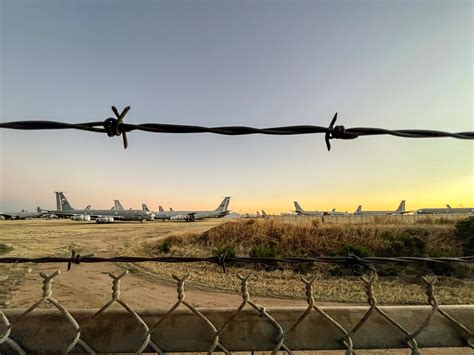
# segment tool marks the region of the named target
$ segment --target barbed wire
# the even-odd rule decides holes
[[[291,264],[322,263],[357,265],[363,265],[368,266],[376,264],[384,264],[391,263],[402,264],[425,263],[474,263],[474,256],[452,257],[409,257],[405,256],[397,257],[362,257],[352,254],[345,256],[294,257],[281,258],[273,257],[247,257],[229,256],[225,253],[216,256],[204,257],[176,256],[161,256],[155,257],[133,256],[99,257],[92,255],[81,255],[72,250],[71,257],[39,257],[35,258],[27,257],[4,257],[0,258],[0,264],[44,263],[67,263],[69,271],[73,264],[90,263],[110,263],[108,262],[124,263],[157,262],[168,263],[193,263],[204,262],[218,265],[222,267],[225,273],[225,266],[233,264],[262,264],[273,265],[278,263]]]
[[[47,130],[70,129],[100,133],[106,133],[109,137],[122,136],[125,150],[128,146],[127,133],[135,130],[156,133],[188,134],[193,133],[208,133],[231,136],[256,134],[273,135],[325,134],[325,140],[328,151],[331,147],[330,139],[353,139],[363,136],[387,135],[405,138],[439,138],[446,137],[467,140],[474,139],[474,131],[458,132],[454,133],[434,130],[414,129],[391,130],[382,128],[362,127],[346,128],[342,125],[334,126],[337,119],[337,113],[335,114],[328,127],[311,125],[300,125],[264,128],[259,128],[244,126],[232,126],[210,127],[191,125],[184,125],[153,123],[135,124],[123,123],[124,119],[130,108],[128,105],[121,113],[116,107],[111,106],[115,117],[110,117],[102,121],[79,123],[71,123],[52,121],[35,120],[31,121],[20,121],[0,123],[0,128],[23,130]]]

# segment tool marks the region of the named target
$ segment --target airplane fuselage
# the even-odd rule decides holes
[[[34,212],[22,211],[20,212],[10,212],[0,213],[1,217],[2,216],[6,219],[13,219],[11,220],[18,219],[23,219],[38,218],[42,216],[47,213],[46,211]]]
[[[112,217],[116,220],[131,221],[139,221],[148,220],[151,214],[140,210],[98,210],[91,209],[87,210],[71,210],[53,211],[49,211],[60,217],[71,217],[81,215],[89,216],[93,219],[104,217]]]
[[[417,214],[474,214],[474,208],[422,208],[424,209],[420,209],[415,212]]]

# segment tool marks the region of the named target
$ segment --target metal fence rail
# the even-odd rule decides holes
[[[0,123],[0,128],[23,130],[47,130],[70,129],[100,133],[105,133],[110,137],[123,136],[124,149],[128,147],[127,133],[135,130],[156,133],[178,133],[182,134],[197,133],[208,133],[233,136],[254,134],[279,135],[324,134],[327,150],[331,148],[330,139],[353,139],[364,136],[374,136],[387,135],[405,138],[438,138],[447,137],[468,140],[474,139],[474,132],[470,131],[453,133],[444,131],[413,129],[391,130],[381,128],[365,127],[346,128],[342,125],[334,126],[337,119],[337,113],[335,114],[328,127],[311,125],[302,125],[266,128],[259,128],[243,126],[206,127],[200,126],[151,123],[137,124],[127,124],[123,122],[126,115],[130,109],[128,105],[121,113],[113,106],[111,107],[115,117],[110,117],[103,121],[98,121],[79,123],[72,123],[52,121],[20,121]]]
[[[251,300],[249,283],[253,276],[238,276],[241,288],[242,302],[234,309],[199,309],[186,300],[185,287],[189,274],[180,277],[173,275],[177,285],[177,301],[168,311],[134,310],[120,292],[120,284],[128,271],[118,275],[109,274],[112,280],[112,295],[98,311],[86,310],[68,310],[53,295],[52,287],[54,279],[60,274],[59,270],[51,275],[41,273],[43,292],[42,297],[25,310],[12,309],[0,310],[0,352],[24,354],[35,352],[61,353],[82,352],[93,354],[99,352],[170,352],[221,351],[227,353],[234,351],[270,351],[274,354],[279,351],[343,349],[348,354],[355,354],[357,349],[398,348],[410,348],[413,354],[419,354],[420,349],[426,347],[474,347],[474,305],[440,306],[435,293],[435,279],[423,278],[427,300],[427,306],[378,306],[373,286],[377,275],[372,273],[361,278],[366,292],[368,306],[332,307],[321,307],[316,304],[313,294],[316,276],[309,279],[302,278],[302,287],[307,304],[307,308],[281,308],[267,309]],[[38,309],[45,304],[52,306],[52,310]]]

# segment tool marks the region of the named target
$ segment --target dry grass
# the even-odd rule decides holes
[[[462,254],[462,245],[456,238],[454,225],[410,225],[344,224],[323,224],[316,220],[303,220],[292,224],[273,220],[248,220],[223,224],[200,234],[180,234],[171,236],[166,240],[171,244],[173,254],[182,254],[198,256],[209,255],[213,250],[228,246],[233,247],[237,255],[247,256],[252,248],[256,246],[267,246],[275,249],[283,255],[294,256],[308,256],[331,255],[341,250],[344,246],[351,245],[361,246],[376,255],[380,255],[386,249],[388,241],[399,236],[413,236],[421,239],[425,242],[426,254],[452,256]],[[159,252],[159,244],[148,245],[153,252]]]
[[[326,224],[305,219],[292,224],[276,220],[257,220],[235,221],[223,224],[202,233],[175,234],[159,241],[146,242],[134,249],[137,254],[196,256],[209,256],[226,247],[234,249],[237,255],[248,256],[254,246],[263,245],[276,250],[277,256],[294,255],[307,255],[312,256],[333,254],[349,244],[362,246],[375,256],[387,249],[387,241],[398,236],[415,236],[424,241],[427,255],[462,255],[462,246],[456,238],[453,224],[427,225]],[[241,267],[227,267],[227,273],[223,274],[219,267],[212,265],[189,266],[176,264],[151,264],[147,263],[139,266],[163,279],[168,279],[171,272],[184,273],[192,269],[193,278],[191,282],[194,286],[234,292],[238,291],[237,273],[245,274],[251,272],[257,277],[251,284],[253,294],[262,296],[302,298],[305,291],[299,277],[308,275],[285,269],[267,271],[249,266]],[[321,276],[315,288],[315,296],[319,302],[338,302],[361,303],[366,299],[360,279],[355,276],[334,277],[329,271],[335,267],[323,264],[319,264],[311,270],[303,270],[309,273],[317,273]],[[379,302],[387,304],[413,304],[426,303],[420,277],[408,277],[413,268],[402,277],[380,277],[376,287]],[[451,304],[470,303],[474,302],[474,281],[470,279],[460,279],[449,277],[439,277],[437,291],[441,302]]]
[[[219,266],[204,264],[197,265],[144,263],[130,266],[141,272],[147,272],[162,281],[171,283],[170,274],[175,273],[179,275],[191,273],[188,285],[202,289],[224,292],[240,292],[240,285],[237,277],[238,273],[245,275],[251,273],[255,277],[250,283],[250,293],[254,296],[259,296],[296,299],[305,299],[304,286],[299,277],[312,275],[300,275],[287,270],[267,271],[227,267],[225,274]],[[317,302],[332,302],[366,304],[366,297],[361,280],[357,277],[320,277],[316,282],[314,288],[314,295]],[[375,285],[376,297],[380,304],[427,304],[426,297],[421,283],[408,283],[398,278],[379,278]],[[437,284],[436,292],[441,304],[472,304],[474,300],[474,280],[460,280],[440,277]]]

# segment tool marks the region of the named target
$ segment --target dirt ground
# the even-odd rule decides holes
[[[91,222],[75,222],[68,220],[42,220],[37,219],[22,221],[0,221],[0,244],[10,245],[14,249],[4,256],[40,257],[47,256],[69,256],[72,247],[83,255],[92,254],[102,257],[116,256],[135,244],[148,239],[156,240],[172,234],[204,231],[223,222],[223,219],[207,220],[193,223],[171,222],[126,223],[126,222],[104,225]],[[40,271],[49,275],[59,269],[61,273],[55,280],[53,286],[53,296],[68,308],[100,308],[112,295],[112,281],[108,273],[120,274],[128,266],[112,263],[74,265],[69,272],[66,264],[29,264],[0,267],[0,290],[3,290],[3,303],[10,308],[24,308],[31,304],[42,295]],[[134,268],[121,282],[122,297],[134,308],[169,308],[176,300],[176,288],[170,273],[168,282],[154,277],[148,273],[134,272]],[[239,295],[197,289],[192,287],[186,287],[188,301],[199,307],[237,307],[241,300]],[[305,302],[297,300],[287,300],[274,298],[254,297],[255,301],[268,307],[277,306],[304,306]],[[188,268],[192,275],[193,265]]]

